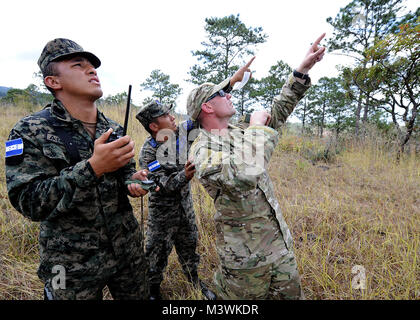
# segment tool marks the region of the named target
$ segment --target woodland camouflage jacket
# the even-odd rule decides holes
[[[71,134],[72,142],[76,144],[81,158],[79,162],[72,164],[66,148],[48,121],[37,113],[21,119],[10,132],[9,139],[23,139],[23,153],[17,156],[6,158],[6,176],[9,199],[14,207],[25,216],[34,221],[40,221],[39,243],[40,247],[40,266],[38,273],[41,279],[50,278],[53,265],[63,265],[67,276],[94,278],[106,264],[109,254],[123,263],[131,261],[143,253],[141,233],[127,196],[127,189],[123,182],[129,179],[136,170],[134,159],[117,171],[105,174],[98,179],[87,161],[93,154],[94,142],[79,120],[72,118],[60,101],[56,100],[46,108],[56,124]],[[107,118],[98,110],[97,118],[96,139],[111,127],[120,135],[123,129],[117,123]]]

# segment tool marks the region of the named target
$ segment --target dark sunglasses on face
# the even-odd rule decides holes
[[[226,94],[223,90],[219,90],[219,91],[210,96],[205,102],[205,103],[209,101],[215,97],[218,96],[225,97],[226,95]]]

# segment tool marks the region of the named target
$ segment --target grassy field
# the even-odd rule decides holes
[[[395,160],[395,154],[385,148],[386,142],[373,135],[362,141],[356,142],[350,139],[340,144],[339,153],[330,154],[329,161],[318,161],[325,148],[325,141],[294,136],[285,132],[271,160],[269,171],[275,187],[276,194],[294,239],[295,251],[306,299],[420,299],[420,158],[413,153],[404,156],[398,164]],[[42,284],[36,274],[39,260],[38,247],[38,223],[34,223],[21,216],[10,204],[7,193],[3,160],[0,175],[0,299],[42,299]],[[214,209],[212,200],[194,177],[192,183],[196,220],[199,231],[200,275],[211,286],[218,259],[215,249],[213,217]],[[174,249],[171,255],[162,288],[164,299],[201,299],[201,294],[190,286],[183,275]],[[12,126],[27,112],[11,107],[1,107],[0,114],[2,121],[0,136],[3,147]],[[133,111],[128,132],[136,142],[136,156],[147,134],[135,119]],[[124,108],[103,108],[104,113],[123,124]],[[136,217],[140,220],[140,199],[132,199]],[[358,288],[353,281],[365,274],[365,289]],[[105,289],[105,298],[110,299],[109,293]],[[358,268],[359,273],[352,273],[353,268]],[[0,153],[4,159],[4,146]],[[147,221],[147,205],[144,212]]]

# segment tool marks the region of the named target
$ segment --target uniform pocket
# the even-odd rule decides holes
[[[51,143],[48,143],[44,144],[42,149],[44,155],[52,161],[57,169],[57,170],[62,171],[60,170],[64,168],[70,166],[70,161],[66,155],[64,145]]]

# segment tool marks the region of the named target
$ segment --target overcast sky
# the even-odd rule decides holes
[[[252,66],[253,76],[258,79],[267,75],[269,68],[279,60],[287,62],[290,66],[295,67],[301,62],[310,44],[323,32],[327,32],[327,37],[332,34],[332,29],[326,21],[326,17],[333,17],[351,0],[252,1],[247,0],[237,1],[220,0],[206,1],[130,1],[126,0],[110,1],[75,0],[71,1],[23,1],[2,1],[0,15],[1,44],[0,57],[0,86],[23,88],[34,82],[33,73],[39,71],[37,60],[45,44],[50,40],[60,37],[72,39],[85,49],[97,55],[103,61],[98,73],[105,96],[126,91],[129,84],[133,85],[132,97],[134,103],[139,104],[150,92],[140,92],[140,85],[150,74],[152,70],[159,69],[164,73],[170,75],[170,82],[180,84],[184,93],[177,99],[178,111],[185,112],[186,97],[194,86],[186,81],[191,66],[198,62],[190,52],[202,48],[200,43],[205,40],[204,26],[206,17],[221,17],[240,14],[240,19],[249,27],[261,27],[268,36],[267,42],[257,47],[256,58]],[[327,53],[322,61],[311,70],[310,75],[314,84],[320,77],[337,75],[336,65],[350,63],[341,56],[332,55]],[[412,11],[418,7],[417,0],[406,0],[405,5]]]

